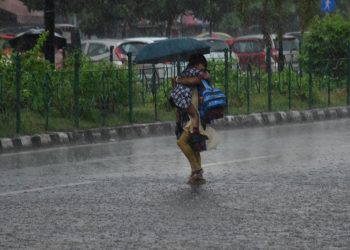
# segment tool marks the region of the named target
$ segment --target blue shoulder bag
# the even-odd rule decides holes
[[[204,87],[204,89],[202,92],[202,103],[200,103],[199,111],[201,119],[208,123],[215,119],[219,119],[224,117],[224,111],[227,104],[227,100],[225,95],[224,94],[220,89],[211,87],[206,80],[202,80],[202,83]]]

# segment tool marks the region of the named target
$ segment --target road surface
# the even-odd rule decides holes
[[[323,122],[219,131],[221,142],[217,149],[203,153],[202,158],[207,184],[199,187],[190,187],[186,183],[190,170],[188,163],[176,145],[174,136],[169,136],[77,146],[53,148],[25,152],[0,154],[0,249],[203,249],[350,249],[350,119]]]

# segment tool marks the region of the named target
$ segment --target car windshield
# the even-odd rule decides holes
[[[245,53],[250,53],[259,52],[263,51],[263,45],[262,41],[258,40],[253,40],[255,41],[239,41],[235,42],[233,46],[233,50],[236,52]]]
[[[299,44],[297,39],[283,39],[283,50],[286,51],[298,50],[299,48]],[[279,47],[279,44],[276,38],[275,43],[276,49],[280,48]]]
[[[284,40],[283,42],[283,46],[284,50],[298,50],[299,48],[298,40],[297,39],[293,39],[291,40]]]
[[[99,43],[91,43],[88,48],[87,55],[90,56],[96,56],[101,55],[107,53],[109,53],[109,49],[106,45]]]
[[[136,55],[138,51],[146,45],[146,43],[136,43],[132,42],[134,43],[126,43],[121,46],[121,50],[123,54],[132,53],[134,55]]]

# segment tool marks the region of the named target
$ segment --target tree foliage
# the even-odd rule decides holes
[[[146,0],[147,6],[145,9],[145,13],[144,18],[149,19],[153,23],[165,23],[165,36],[170,37],[171,33],[171,29],[173,25],[176,18],[180,15],[185,13],[188,7],[185,0]]]
[[[228,13],[232,13],[234,10],[234,1],[230,0],[223,1],[221,0],[205,0],[201,1],[192,1],[190,5],[189,6],[193,11],[195,15],[196,16],[210,23],[210,27],[209,28],[211,32],[213,28],[218,26],[218,24],[222,21],[224,16]]]
[[[301,58],[306,66],[314,72],[321,74],[325,72],[334,76],[344,76],[348,70],[346,69],[349,54],[350,38],[350,21],[339,15],[335,14],[333,15],[328,15],[323,18],[318,17],[314,18],[309,32],[305,37],[302,48],[302,56]]]
[[[307,30],[314,16],[322,16],[320,9],[320,0],[298,0],[294,1],[282,0],[205,0],[201,1],[191,0],[84,0],[61,0],[55,2],[57,15],[65,15],[76,14],[82,31],[87,34],[114,37],[118,34],[127,35],[127,29],[135,27],[138,22],[142,20],[148,20],[151,24],[158,25],[161,34],[170,36],[172,27],[179,16],[190,11],[198,18],[210,22],[210,29],[215,30],[235,32],[250,32],[248,28],[257,27],[254,32],[273,33],[282,33],[286,31],[298,30],[303,31]],[[337,0],[337,11],[344,16],[349,18],[350,8],[350,4],[348,0]],[[30,9],[42,10],[44,6],[44,0],[22,0]]]

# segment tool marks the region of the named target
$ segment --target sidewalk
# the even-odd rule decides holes
[[[112,141],[166,135],[174,135],[175,126],[175,122],[170,121],[168,122],[161,122],[145,124],[137,124],[124,126],[100,128],[74,131],[70,132],[51,132],[44,134],[39,134],[28,136],[21,136],[13,138],[0,138],[0,153],[15,151],[22,151],[42,147],[49,147],[73,144],[82,144],[106,141]],[[346,118],[350,118],[350,105],[343,107],[337,107],[321,109],[316,109],[300,111],[261,113],[254,113],[247,115],[227,116],[223,119],[217,120],[210,125],[217,129],[233,129],[247,127],[267,126],[291,123],[310,122]]]

